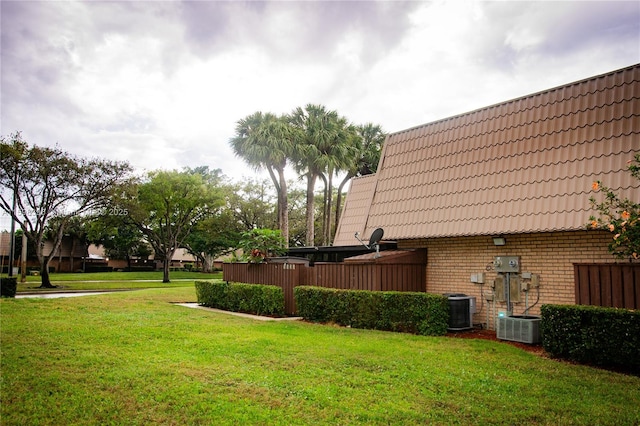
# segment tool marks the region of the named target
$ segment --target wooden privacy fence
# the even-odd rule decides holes
[[[302,264],[272,263],[251,264],[241,263],[223,264],[223,281],[272,285],[280,286],[283,290],[285,298],[285,310],[287,314],[294,314],[296,310],[293,294],[294,287],[301,285],[310,285],[328,288],[349,289],[377,291],[408,291],[425,292],[425,264],[372,264],[316,263],[313,267]]]
[[[640,264],[574,264],[575,298],[576,304],[635,309],[640,309]]]

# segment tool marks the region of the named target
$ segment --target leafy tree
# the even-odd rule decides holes
[[[125,215],[108,214],[113,212],[106,209],[102,215],[96,217],[87,223],[87,237],[90,242],[104,247],[105,253],[108,257],[115,259],[122,259],[127,261],[127,269],[131,270],[131,262],[133,258],[143,259],[147,259],[153,252],[149,244],[145,241],[144,236],[138,227],[127,219]]]
[[[260,207],[258,200],[245,200],[241,198],[244,194],[242,185],[231,183],[227,180],[219,169],[211,170],[206,166],[186,170],[192,173],[199,173],[210,186],[218,190],[225,201],[212,211],[210,216],[203,219],[197,223],[185,241],[185,245],[188,251],[202,263],[204,272],[211,272],[214,260],[221,255],[228,253],[238,246],[242,231],[249,229],[256,225],[247,226],[237,218],[242,217],[246,220],[254,215]],[[273,211],[273,204],[268,204],[269,211]],[[244,188],[251,187],[245,183]]]
[[[286,242],[281,234],[280,230],[262,229],[253,229],[243,233],[239,248],[243,250],[243,258],[247,260],[251,263],[261,263],[265,258],[282,254],[286,251]]]
[[[229,141],[235,154],[244,159],[246,163],[258,170],[266,169],[276,189],[277,195],[278,226],[288,245],[288,211],[287,184],[284,173],[288,160],[292,157],[294,148],[294,131],[285,118],[269,113],[256,112],[237,122],[235,136]]]
[[[227,202],[228,208],[233,215],[241,230],[245,231],[256,228],[265,228],[270,229],[277,228],[276,205],[277,202],[273,193],[268,190],[268,182],[262,181],[247,180],[246,182],[233,184],[228,187],[227,196]],[[289,207],[289,214],[291,214],[291,207]]]
[[[211,272],[213,267],[213,262],[218,256],[231,252],[232,248],[237,246],[240,239],[240,234],[233,217],[229,210],[226,209],[213,216],[203,219],[197,223],[192,231],[187,237],[185,241],[185,245],[188,251],[193,255],[202,263],[204,272]]]
[[[7,137],[2,137],[0,144],[0,185],[16,195],[17,207],[14,212],[12,205],[12,195],[5,192],[0,192],[0,208],[10,215],[19,223],[29,239],[35,242],[36,252],[41,268],[42,287],[53,287],[49,275],[49,264],[52,256],[59,248],[67,226],[71,218],[106,205],[112,194],[126,179],[131,169],[127,163],[106,161],[107,160],[77,158],[57,147],[53,148],[30,146],[23,140],[19,131]],[[55,226],[49,226],[54,248],[48,253],[44,252],[45,233],[50,221],[55,218]]]
[[[640,257],[640,203],[626,198],[622,199],[614,193],[612,189],[604,185],[599,180],[593,183],[592,189],[596,192],[604,195],[604,199],[599,202],[594,196],[590,197],[591,206],[598,212],[598,216],[592,215],[588,227],[592,229],[603,229],[613,234],[613,238],[608,247],[609,251],[617,258],[627,258],[634,261]],[[630,163],[628,169],[633,177],[640,180],[640,153],[638,153]]]
[[[177,249],[185,246],[186,240],[198,222],[210,216],[215,209],[222,203],[222,198],[218,192],[208,184],[200,173],[192,173],[188,171],[155,171],[149,173],[146,182],[131,186],[116,202],[118,206],[128,212],[127,218],[143,233],[153,249],[157,258],[163,261],[163,282],[170,282],[169,275],[169,268],[170,262]]]

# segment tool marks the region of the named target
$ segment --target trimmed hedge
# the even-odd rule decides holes
[[[284,292],[279,286],[252,284],[230,283],[222,281],[195,281],[195,284],[198,303],[204,306],[236,312],[240,312],[261,315],[280,316],[284,316],[285,311]]]
[[[640,372],[640,311],[583,305],[542,305],[541,310],[541,330],[543,347],[552,356],[594,365],[612,367],[619,367],[636,372]]]
[[[17,277],[0,277],[0,296],[5,297],[9,297],[14,298],[16,294],[17,288]]]
[[[425,335],[444,335],[447,331],[449,316],[448,300],[445,296],[427,293],[411,292],[347,290],[326,288],[310,286],[299,286],[294,288],[294,293],[298,314],[307,320],[316,322],[333,323],[349,327],[404,332]]]

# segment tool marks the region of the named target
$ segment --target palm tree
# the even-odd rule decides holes
[[[350,166],[355,155],[355,141],[357,136],[354,127],[348,123],[344,117],[340,117],[336,122],[336,133],[335,140],[329,146],[329,151],[327,157],[327,166],[325,174],[322,178],[325,183],[324,204],[323,245],[330,245],[332,242],[332,212],[333,194],[334,190],[333,183],[333,177],[338,171],[348,169]]]
[[[284,172],[287,162],[293,154],[293,147],[294,132],[285,117],[279,117],[270,113],[263,113],[259,111],[238,121],[236,127],[236,134],[230,141],[234,153],[257,170],[267,169],[277,193],[278,226],[287,244],[289,239],[288,222],[287,184],[285,179]]]
[[[346,174],[338,187],[336,205],[335,229],[339,222],[341,213],[343,188],[353,177],[371,174],[376,172],[381,153],[382,148],[386,135],[380,125],[375,125],[371,123],[356,126],[355,129],[357,136],[354,140],[354,149],[349,151],[354,155],[348,163],[349,167],[345,168]]]
[[[333,172],[342,164],[340,159],[346,155],[342,152],[346,149],[345,138],[346,119],[340,117],[336,111],[330,111],[321,105],[307,104],[304,109],[299,107],[292,112],[289,117],[291,124],[297,129],[296,158],[296,170],[306,176],[307,182],[306,228],[307,226],[306,245],[311,246],[315,244],[314,214],[315,194],[314,190],[318,177],[325,181],[325,193],[323,210],[324,222],[323,244],[327,244],[328,238],[327,219],[331,210],[330,195]]]

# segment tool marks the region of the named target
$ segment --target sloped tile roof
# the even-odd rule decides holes
[[[357,231],[361,234],[360,238],[367,242],[370,235],[363,236],[365,221],[362,219],[365,218],[369,211],[375,187],[376,179],[376,175],[367,175],[352,179],[348,195],[345,201],[345,205],[339,222],[334,245],[339,246],[346,246],[359,244],[354,235]]]
[[[640,149],[640,64],[634,66],[392,134],[387,137],[377,174],[366,178],[365,182],[353,180],[334,244],[351,243],[356,229],[366,237],[378,226],[385,230],[385,239],[401,239],[555,231],[583,229],[591,213],[589,202],[592,182],[598,179],[624,197],[640,200],[640,183],[627,172],[627,163]]]

